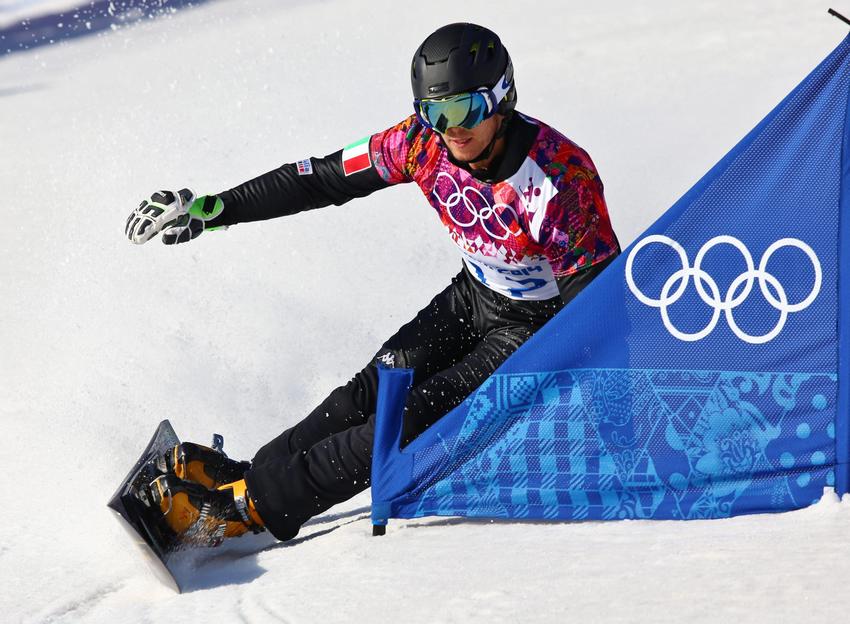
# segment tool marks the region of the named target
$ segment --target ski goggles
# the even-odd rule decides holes
[[[475,91],[453,95],[444,98],[432,99],[427,98],[414,100],[414,108],[418,117],[424,125],[443,134],[449,127],[462,127],[468,129],[472,129],[497,112],[499,103],[506,95],[512,86],[504,74],[493,88],[482,87]]]

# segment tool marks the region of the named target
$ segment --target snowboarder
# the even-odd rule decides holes
[[[382,346],[373,359],[345,385],[334,390],[311,414],[260,449],[250,463],[232,461],[213,449],[185,442],[163,457],[163,473],[150,490],[169,527],[181,542],[214,545],[226,537],[267,529],[280,540],[292,539],[306,520],[369,487],[378,365],[414,368],[414,384],[405,404],[403,445],[456,406],[615,258],[620,249],[609,220],[600,177],[586,152],[547,124],[515,111],[517,93],[510,56],[497,35],[486,28],[465,22],[439,27],[415,52],[411,72],[415,113],[394,126],[322,158],[311,158],[285,165],[225,192],[197,197],[189,190],[156,192],[128,217],[125,233],[131,241],[140,245],[160,233],[165,244],[189,242],[206,230],[282,216],[347,201],[399,183],[416,182],[461,252],[463,267],[450,284]]]

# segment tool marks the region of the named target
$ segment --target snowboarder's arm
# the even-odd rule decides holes
[[[556,277],[556,282],[565,306],[604,269],[619,255],[619,248],[616,252],[604,260],[589,267],[568,275],[560,277]]]
[[[562,176],[555,181],[558,192],[547,204],[546,213],[537,237],[552,267],[563,299],[566,304],[608,264],[617,256],[620,250],[617,238],[612,228],[603,194],[602,184],[589,158],[587,164],[568,163]]]
[[[218,194],[224,205],[224,210],[208,227],[224,226],[242,222],[263,220],[332,205],[340,205],[352,199],[368,195],[375,191],[398,183],[411,181],[410,156],[427,137],[423,137],[423,129],[413,115],[400,123],[382,132],[377,133],[323,158],[313,158],[285,165],[227,191]]]
[[[236,223],[263,220],[297,213],[334,204],[340,205],[356,197],[362,197],[387,186],[413,180],[413,156],[426,144],[429,136],[417,121],[414,115],[389,129],[370,136],[323,158],[313,158],[287,164],[222,193],[197,197],[188,189],[178,192],[159,190],[132,212],[125,225],[125,235],[135,244],[143,244],[161,232],[163,243],[172,244],[190,241],[206,230],[223,228]]]
[[[343,149],[322,158],[312,158],[294,163],[289,163],[231,189],[218,194],[224,205],[221,215],[210,223],[211,227],[276,218],[330,205],[340,205],[356,197],[363,197],[390,184],[382,179],[373,167],[345,175],[342,157]]]

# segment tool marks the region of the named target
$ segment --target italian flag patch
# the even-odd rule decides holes
[[[345,176],[369,169],[372,165],[369,152],[369,144],[371,136],[367,136],[359,141],[345,147],[342,153],[342,164]]]

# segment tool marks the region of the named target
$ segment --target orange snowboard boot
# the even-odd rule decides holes
[[[219,546],[226,537],[237,537],[249,532],[258,533],[264,531],[264,524],[256,510],[248,492],[244,479],[221,485],[214,489],[209,489],[200,484],[182,479],[170,473],[159,477],[152,482],[150,488],[152,499],[162,512],[164,521],[175,535],[179,543],[189,546]]]

